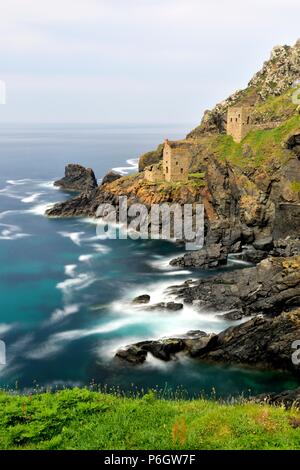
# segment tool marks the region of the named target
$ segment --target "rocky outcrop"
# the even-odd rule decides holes
[[[300,408],[300,387],[295,389],[277,393],[262,394],[255,397],[253,401],[261,403],[266,403],[277,406],[283,406],[287,409],[293,408]],[[295,418],[291,422],[292,427],[299,428],[300,426],[300,420]]]
[[[150,301],[150,295],[146,294],[144,294],[139,296],[138,296],[133,299],[132,302],[134,304],[148,304]]]
[[[146,341],[137,343],[126,347],[117,351],[115,358],[124,362],[136,365],[144,363],[147,358],[148,352],[156,358],[165,361],[169,361],[175,359],[177,353],[189,353],[190,356],[194,357],[201,351],[206,351],[215,340],[217,336],[213,335],[208,335],[204,332],[200,331],[195,331],[190,333],[188,333],[181,338],[171,338],[154,341]]]
[[[178,302],[161,302],[159,303],[150,305],[146,307],[145,306],[145,310],[149,310],[150,311],[154,310],[169,311],[178,311],[183,309],[183,304]]]
[[[200,308],[205,310],[222,311],[238,310],[245,315],[254,315],[262,313],[271,316],[276,316],[285,308],[291,308],[300,305],[300,256],[288,258],[269,258],[262,261],[257,266],[236,271],[222,273],[216,276],[198,280],[188,285],[176,286],[170,289],[171,294],[177,294],[177,298],[182,299],[187,303],[192,303]]]
[[[260,97],[265,100],[269,96],[277,96],[283,94],[295,81],[299,80],[300,62],[300,41],[299,39],[293,47],[289,46],[277,46],[273,48],[270,59],[264,63],[263,69],[254,75],[249,84],[250,87],[258,88]]]
[[[203,332],[192,332],[181,337],[164,339],[156,341],[147,341],[134,344],[118,351],[115,356],[120,360],[134,364],[142,364],[147,358],[148,353],[161,360],[168,361],[176,358],[176,354],[181,353],[200,360],[213,362],[246,365],[258,368],[266,368],[291,371],[300,377],[300,366],[292,358],[294,342],[300,339],[300,309],[281,314],[274,319],[259,316],[237,326],[229,328],[217,335],[208,335]]]
[[[224,133],[226,130],[227,116],[226,116],[228,107],[242,104],[248,106],[264,101],[270,96],[277,96],[282,94],[288,90],[294,83],[299,80],[300,72],[300,40],[293,46],[277,46],[273,49],[270,59],[264,63],[262,68],[250,81],[246,89],[237,91],[228,98],[215,106],[212,110],[207,110],[204,114],[201,124],[186,136],[189,138],[196,138],[200,135],[210,133]]]
[[[46,215],[50,217],[68,218],[71,217],[95,217],[98,208],[100,204],[109,203],[116,205],[118,204],[118,199],[113,195],[100,190],[100,187],[90,191],[85,191],[78,195],[64,202],[55,204],[50,208],[46,211]]]
[[[119,173],[113,170],[111,170],[103,177],[102,181],[102,185],[109,183],[110,183],[117,180],[123,176]]]
[[[284,313],[273,319],[260,316],[252,319],[241,325],[230,328],[219,334],[215,345],[208,351],[199,355],[202,360],[235,364],[242,364],[257,367],[269,368],[293,371],[300,376],[300,366],[292,362],[292,355],[294,351],[292,347],[293,343],[300,338],[300,309],[288,313]]]
[[[94,189],[98,186],[96,178],[94,173],[92,169],[83,167],[83,166],[76,164],[68,164],[65,168],[65,176],[61,179],[54,182],[54,185],[59,187],[64,190],[80,192],[85,191],[89,191]]]
[[[190,267],[203,269],[214,268],[227,264],[227,257],[228,253],[226,249],[220,244],[212,244],[200,250],[188,252],[182,256],[175,259],[171,260],[170,265],[175,266],[182,267],[180,268]]]

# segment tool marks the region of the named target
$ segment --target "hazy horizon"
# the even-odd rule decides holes
[[[299,37],[299,16],[300,8],[298,0],[256,0],[240,2],[236,0],[201,2],[193,0],[54,0],[50,3],[45,0],[3,0],[0,21],[0,46],[1,60],[0,79],[6,82],[7,104],[0,106],[0,123],[5,124],[47,124],[160,125],[194,127],[199,124],[205,109],[209,109],[236,90],[245,87],[253,75],[269,57],[272,48],[278,44],[294,44]]]

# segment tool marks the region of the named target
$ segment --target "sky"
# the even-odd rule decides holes
[[[204,110],[210,108],[236,90],[245,87],[252,76],[269,57],[272,47],[279,44],[294,44],[300,36],[300,0],[50,0],[0,0],[0,79],[6,83],[6,105],[0,105],[0,122],[50,122],[126,124],[174,124],[189,123],[196,126],[200,121]]]

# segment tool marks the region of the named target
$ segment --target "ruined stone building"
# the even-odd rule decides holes
[[[246,107],[240,106],[242,107],[229,107],[227,114],[227,134],[232,136],[237,143],[241,142],[244,138],[250,131],[253,127],[251,121],[251,107]]]
[[[191,154],[192,144],[185,142],[165,140],[164,145],[162,162],[152,165],[145,169],[145,179],[151,182],[160,182],[165,181],[170,183],[175,182],[184,182],[188,181],[189,170],[191,161]]]

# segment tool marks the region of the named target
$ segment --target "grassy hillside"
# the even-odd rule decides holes
[[[84,389],[74,389],[31,396],[15,396],[2,392],[0,396],[0,449],[150,449],[154,450],[189,449],[300,449],[300,412],[295,409],[288,411],[266,405],[243,403],[230,405],[202,399],[190,401],[176,400],[172,401],[157,399],[154,393],[150,392],[142,398],[129,398],[89,391]]]

